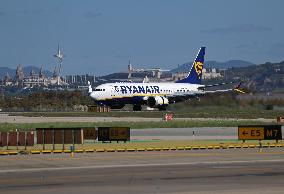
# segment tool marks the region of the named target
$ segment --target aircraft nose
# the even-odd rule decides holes
[[[98,99],[98,95],[97,92],[93,92],[92,91],[91,96],[93,99]]]

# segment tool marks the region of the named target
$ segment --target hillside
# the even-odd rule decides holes
[[[17,70],[6,67],[0,67],[0,79],[3,79],[7,73],[8,73],[10,77],[14,77],[15,75],[15,71]]]
[[[263,91],[268,92],[266,91],[284,90],[284,60],[283,62],[277,63],[267,63],[259,65],[247,66],[249,67],[232,68],[228,69],[226,73],[226,79],[231,80],[240,78],[238,79],[244,80],[247,86],[251,89],[257,91]]]
[[[202,80],[202,84],[211,84],[223,82],[227,82],[232,81],[237,82],[241,80],[245,82],[242,84],[251,91],[256,92],[284,92],[284,61],[279,63],[267,63],[258,65],[254,65],[246,67],[233,67],[228,69],[224,72],[221,73],[225,75],[221,78],[206,80]]]
[[[204,67],[207,68],[227,69],[229,68],[236,67],[244,67],[254,65],[256,65],[252,63],[247,61],[239,60],[230,60],[225,62],[209,61],[205,61]],[[190,69],[192,65],[193,62],[188,62],[183,64],[177,68],[171,70],[172,73],[181,72],[186,72],[190,71]]]

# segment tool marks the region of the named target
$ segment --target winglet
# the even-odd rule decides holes
[[[234,91],[244,94],[245,94],[245,92],[241,90],[240,91],[240,87],[243,82],[241,81],[234,89]]]

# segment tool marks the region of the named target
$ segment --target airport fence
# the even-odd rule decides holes
[[[27,150],[28,147],[36,147],[43,150],[48,149],[53,149],[51,150],[60,149],[64,150],[67,149],[75,149],[75,146],[82,145],[86,142],[90,142],[95,143],[96,141],[107,142],[118,141],[130,141],[130,127],[97,127],[99,128],[91,127],[87,127],[85,128],[37,128],[33,131],[27,131],[23,132],[17,131],[4,132],[0,132],[0,147],[7,149]]]

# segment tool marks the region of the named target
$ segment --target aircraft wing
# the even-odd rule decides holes
[[[242,82],[241,83],[236,86],[237,87],[226,89],[213,90],[209,91],[203,90],[207,87],[205,86],[203,86],[197,89],[203,89],[198,91],[182,92],[178,92],[164,96],[170,99],[176,99],[174,98],[183,99],[188,99],[196,97],[201,96],[208,94],[221,93],[231,92],[233,91],[241,93],[246,93],[240,89],[241,84]],[[209,87],[214,87],[212,86],[214,85],[210,85]],[[223,83],[219,85],[225,85]],[[216,83],[214,86],[217,86]],[[227,82],[226,84],[228,84]]]
[[[204,90],[207,88],[218,86],[230,84],[236,83],[234,82],[227,82],[215,84],[209,85],[205,85],[198,88],[199,89],[203,90],[205,94],[206,93],[220,93],[234,91],[241,93],[246,93],[240,89],[241,85],[243,82],[242,80],[238,85],[233,88],[229,89],[224,89],[209,91]]]
[[[228,91],[232,91],[235,89],[229,89],[225,90],[221,90],[205,91],[201,91],[189,92],[185,92],[175,93],[168,95],[166,95],[164,96],[170,99],[176,99],[174,98],[182,99],[186,99],[195,98],[201,96],[203,96],[207,94],[221,93],[230,92]]]
[[[206,85],[198,87],[198,89],[203,89],[213,87],[225,85],[237,83],[235,82],[231,81],[233,82],[226,82],[214,84],[208,85]],[[240,84],[242,83],[241,81]]]
[[[223,89],[219,90],[205,91],[203,93],[204,95],[207,94],[222,93],[230,92],[233,91],[244,94],[245,92],[241,90],[238,88],[233,88],[229,89]]]
[[[165,96],[171,98],[178,97],[193,97],[204,94],[204,92],[202,91],[198,91],[196,92],[178,92],[171,94]]]

